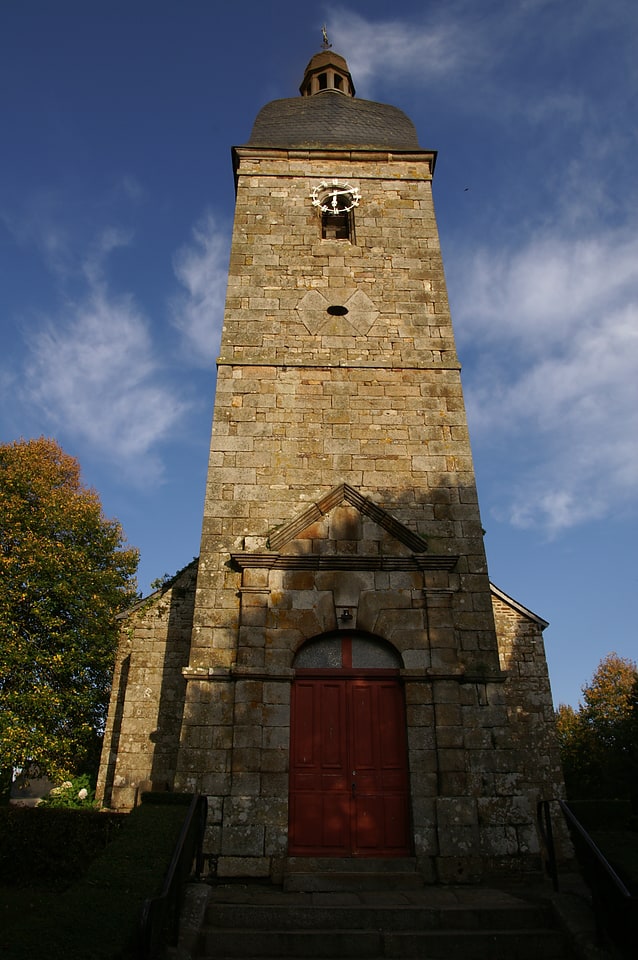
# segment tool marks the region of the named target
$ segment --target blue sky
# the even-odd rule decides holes
[[[81,462],[85,481],[99,491],[106,514],[120,519],[130,543],[141,548],[140,587],[187,564],[198,552],[215,374],[234,199],[230,147],[247,141],[256,112],[267,100],[296,95],[304,67],[320,46],[324,22],[334,48],[347,58],[359,97],[397,104],[415,121],[422,147],[438,149],[435,200],[466,396],[491,578],[496,585],[551,622],[545,635],[555,702],[575,703],[601,657],[611,650],[636,658],[635,612],[638,485],[638,6],[631,0],[453,0],[332,4],[288,2],[227,4],[201,0],[4,0],[0,5],[0,326],[0,440],[50,435]]]

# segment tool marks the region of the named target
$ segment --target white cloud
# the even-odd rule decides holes
[[[133,482],[154,483],[161,479],[162,464],[156,452],[157,446],[168,437],[185,411],[185,406],[168,386],[162,383],[162,369],[154,350],[148,323],[130,295],[116,296],[110,293],[102,277],[104,258],[111,249],[125,242],[125,236],[116,231],[106,231],[84,264],[89,290],[83,299],[68,306],[65,315],[52,319],[28,336],[28,355],[21,387],[22,399],[31,407],[39,411],[53,431],[62,431],[87,444],[93,453],[110,462]]]
[[[146,192],[145,188],[139,180],[133,174],[124,174],[116,181],[115,188],[115,194],[119,193],[129,200],[138,203],[146,198]]]
[[[226,231],[220,228],[210,212],[196,226],[193,231],[194,243],[181,248],[174,258],[174,268],[176,276],[186,291],[174,299],[172,306],[173,324],[183,333],[185,348],[190,360],[199,365],[209,367],[214,360],[213,349],[222,326],[227,278],[228,253],[230,237]]]
[[[458,17],[451,15],[434,22],[417,22],[400,19],[371,20],[353,11],[342,8],[333,8],[328,21],[328,35],[336,51],[345,55],[356,86],[378,88],[379,84],[409,79],[413,85],[415,78],[439,75],[453,75],[461,62],[475,62],[479,54],[478,42],[472,49],[467,42],[468,38]]]
[[[474,355],[467,371],[466,396],[474,436],[499,448],[517,478],[515,487],[495,511],[519,526],[539,526],[551,533],[635,504],[638,481],[638,279],[634,266],[638,260],[638,241],[634,230],[610,228],[584,240],[556,230],[533,238],[516,251],[481,251],[452,270],[464,279],[457,289],[453,308],[459,343]]]
[[[465,271],[471,271],[471,280],[459,288],[458,306],[463,313],[462,337],[500,342],[502,338],[523,343],[527,351],[545,355],[549,349],[568,342],[571,336],[591,328],[596,329],[609,313],[633,301],[638,293],[636,266],[638,259],[638,232],[633,228],[605,228],[599,223],[597,232],[583,236],[574,235],[560,226],[533,234],[517,248],[500,249],[496,246],[475,251],[454,268],[460,275]]]

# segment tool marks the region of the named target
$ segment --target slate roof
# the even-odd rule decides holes
[[[419,145],[415,127],[410,119],[399,109],[393,106],[349,97],[340,92],[328,89],[312,96],[274,100],[263,107],[257,116],[248,145],[253,146],[285,147],[350,146],[400,150],[419,150]]]

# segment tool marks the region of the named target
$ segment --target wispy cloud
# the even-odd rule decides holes
[[[346,55],[359,95],[387,100],[391,88],[406,83],[406,89],[427,97],[435,108],[449,101],[457,119],[463,116],[483,117],[488,123],[505,124],[515,118],[517,128],[522,121],[543,129],[546,138],[552,134],[551,124],[573,125],[584,117],[593,100],[604,101],[610,89],[615,88],[607,107],[620,113],[631,109],[630,76],[637,72],[630,41],[638,25],[638,16],[632,0],[616,0],[601,17],[599,0],[522,0],[504,5],[502,0],[448,0],[443,4],[425,5],[421,14],[408,17],[400,13],[379,17],[355,12],[346,4],[335,4],[329,8],[328,32],[335,49]],[[617,68],[622,79],[598,75],[596,52],[606,31],[614,29],[617,43],[619,27],[628,49],[618,51]],[[588,51],[574,77],[574,48],[580,44]],[[572,69],[568,74],[560,68],[569,51]]]
[[[185,405],[163,379],[163,369],[153,344],[148,321],[130,294],[112,294],[104,277],[105,259],[111,250],[127,242],[127,237],[119,231],[105,231],[94,245],[84,264],[87,286],[86,294],[28,334],[28,352],[21,389],[23,401],[33,410],[37,410],[49,429],[62,432],[87,445],[93,454],[110,462],[133,482],[154,483],[161,478],[162,467],[157,448],[169,435],[185,412]]]
[[[146,198],[146,190],[142,183],[132,174],[125,174],[117,178],[114,189],[116,194],[120,194],[129,200],[135,203],[140,202]]]
[[[115,227],[107,227],[90,245],[87,253],[82,264],[82,271],[92,289],[105,287],[105,270],[107,259],[111,252],[119,248],[129,246],[133,239],[133,231]]]
[[[419,22],[399,18],[371,19],[344,7],[336,7],[331,10],[328,20],[328,33],[337,51],[347,55],[348,64],[356,85],[370,89],[377,89],[380,83],[393,83],[408,78],[414,83],[415,77],[423,77],[454,74],[461,62],[475,62],[480,53],[476,43],[473,48],[468,47],[468,33],[463,28],[463,21],[454,16]]]
[[[230,233],[219,226],[213,215],[208,212],[193,229],[193,242],[182,247],[174,257],[174,268],[176,276],[185,290],[173,300],[172,307],[173,322],[183,335],[186,352],[191,362],[203,366],[210,366],[214,358],[213,352],[222,326],[226,286]]]
[[[585,241],[556,228],[553,232],[531,238],[516,251],[482,250],[453,266],[453,274],[464,274],[453,298],[454,316],[461,346],[472,358],[467,371],[466,393],[474,436],[511,458],[509,465],[518,475],[517,485],[495,509],[517,526],[542,526],[549,534],[634,503],[638,484],[638,338],[638,242],[634,229],[608,229]]]
[[[454,267],[471,270],[471,282],[460,287],[458,304],[464,315],[463,336],[490,340],[490,345],[502,343],[504,337],[510,342],[521,342],[527,353],[546,354],[566,341],[576,343],[578,335],[604,321],[607,314],[633,302],[638,293],[638,233],[632,225],[613,228],[600,223],[597,233],[585,237],[573,234],[560,223],[546,230],[533,233],[517,248],[499,248],[497,244],[474,251]]]
[[[63,224],[60,217],[61,197],[54,191],[41,190],[26,203],[19,214],[5,209],[0,212],[0,219],[17,244],[24,247],[34,246],[38,251],[47,269],[58,278],[62,279],[72,273],[75,267],[75,263],[69,231]]]

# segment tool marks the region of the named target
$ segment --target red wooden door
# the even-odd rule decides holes
[[[410,854],[407,757],[403,690],[396,678],[297,678],[293,686],[291,713],[291,745],[289,854],[300,856],[403,856]]]

